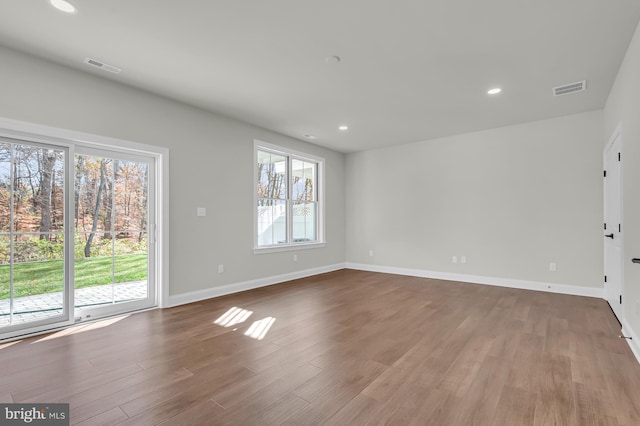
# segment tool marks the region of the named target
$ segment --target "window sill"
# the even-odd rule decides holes
[[[309,249],[322,248],[326,246],[326,242],[314,242],[316,243],[299,244],[280,246],[272,246],[257,248],[253,249],[254,254],[265,254],[269,253],[282,252],[295,251]]]

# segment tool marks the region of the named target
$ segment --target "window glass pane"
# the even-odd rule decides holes
[[[43,232],[60,231],[63,227],[63,216],[64,200],[63,195],[64,175],[63,152],[59,150],[16,144],[14,150],[14,214],[15,232]]]
[[[258,198],[279,199],[283,200],[287,198],[287,184],[286,180],[287,164],[287,157],[282,155],[275,154],[270,152],[257,150],[257,155],[258,178],[257,187]]]
[[[133,301],[148,298],[148,249],[147,238],[148,186],[148,165],[141,162],[114,160],[115,181],[114,196],[114,218],[115,238],[113,242],[114,248],[114,273],[113,294],[115,303]]]
[[[62,234],[42,234],[40,235],[17,235],[14,240],[14,259],[13,281],[14,291],[14,312],[13,323],[23,323],[62,315],[64,298],[64,243]],[[1,267],[8,269],[9,265]]]
[[[91,231],[103,233],[105,238],[110,238],[111,222],[111,190],[113,183],[113,167],[112,160],[93,156],[76,155],[75,162],[75,208],[76,212],[75,227],[77,231],[86,232]]]
[[[114,303],[127,302],[144,299],[148,297],[147,262],[148,258],[146,254],[140,254],[136,255],[125,255],[115,256],[115,278],[116,282],[113,286],[114,299]]]
[[[287,238],[286,201],[276,200],[258,200],[257,210],[258,242],[259,246],[283,244],[287,243]]]
[[[316,241],[316,228],[317,206],[317,202],[305,202],[307,203],[294,202],[293,209],[293,242],[298,243],[311,242]]]
[[[113,274],[112,257],[102,256],[100,257],[85,257],[75,260],[75,290],[74,303],[76,308],[80,308],[91,307],[103,304],[112,303],[113,299]]]
[[[14,264],[25,262],[39,262],[63,259],[64,253],[64,241],[63,234],[14,234],[13,251],[13,260]]]
[[[113,242],[109,236],[105,237],[105,233],[95,233],[92,237],[92,232],[75,232],[75,252],[74,273],[75,295],[74,301],[76,308],[94,307],[102,304],[113,303],[113,290],[112,286],[113,280]]]
[[[14,239],[13,247],[14,277],[14,289],[16,297],[63,290],[63,274],[64,242],[63,234],[43,234],[41,235],[17,235]]]
[[[145,299],[148,295],[148,243],[147,239],[149,168],[147,163],[88,155],[77,155],[75,166],[76,181],[75,196],[77,215],[75,238],[75,307],[81,309],[89,309],[96,306]]]
[[[147,227],[148,181],[148,164],[128,161],[114,160],[114,179],[115,183],[114,194],[114,212],[115,222],[113,226],[116,232],[116,238],[130,238],[131,234],[135,234],[139,231],[145,231]]]
[[[75,293],[74,300],[76,308],[90,307],[113,302],[113,250],[111,238],[105,238],[104,233],[98,233],[91,237],[91,232],[75,234],[75,248],[74,275]]]
[[[64,312],[64,236],[61,232],[64,227],[64,150],[18,143],[2,142],[0,146],[0,320],[3,326],[20,324],[62,316]]]
[[[315,190],[316,163],[293,159],[292,162],[292,199],[295,201],[316,201]]]

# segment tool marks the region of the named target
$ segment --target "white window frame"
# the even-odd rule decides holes
[[[287,251],[294,251],[302,249],[322,248],[326,245],[324,230],[324,167],[325,159],[317,156],[283,147],[258,140],[254,140],[253,161],[253,176],[254,176],[252,188],[253,194],[253,225],[254,253],[257,254]],[[258,150],[267,151],[287,157],[287,238],[288,242],[284,243],[265,246],[258,246],[258,213],[256,207],[258,203],[258,194],[256,188],[256,184],[259,178],[257,165],[258,159]],[[291,175],[290,171],[292,158],[317,164],[316,177],[316,201],[317,205],[316,232],[316,241],[310,242],[292,242],[293,230],[293,209],[291,181]]]

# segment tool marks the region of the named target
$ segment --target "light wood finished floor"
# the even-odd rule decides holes
[[[391,275],[345,270],[165,310],[156,310],[0,346],[0,402],[70,402],[72,424],[93,425],[225,425],[315,425],[411,424],[446,425],[640,425],[640,368],[626,342],[618,338],[619,325],[604,300]],[[224,327],[225,315],[232,307],[252,312],[244,322]],[[245,335],[255,321],[263,325],[276,318],[262,341]],[[265,329],[251,329],[257,337]]]

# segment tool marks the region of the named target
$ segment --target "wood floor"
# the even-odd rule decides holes
[[[425,425],[640,425],[640,367],[624,340],[618,338],[620,328],[605,301],[598,299],[345,270],[165,310],[155,310],[0,346],[0,402],[69,402],[72,424],[93,425],[278,425],[359,425],[370,424]]]

